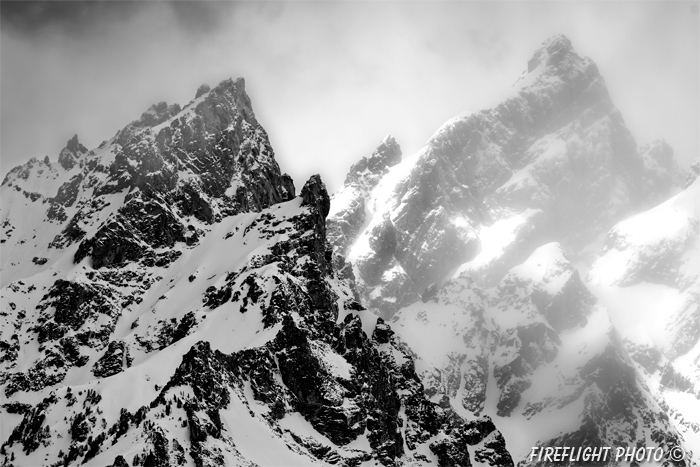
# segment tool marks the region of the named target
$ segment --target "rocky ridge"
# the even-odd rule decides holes
[[[391,328],[357,302],[351,270],[337,269],[325,229],[331,201],[319,176],[311,177],[296,198],[290,177],[281,174],[263,128],[257,123],[241,80],[228,80],[213,88],[201,87],[188,106],[157,104],[93,151],[83,150],[76,137],[70,140],[58,164],[35,159],[9,173],[2,185],[3,284],[0,320],[0,365],[2,465],[375,465],[472,465],[514,465],[503,438],[489,417],[462,417],[448,401],[430,401],[415,370],[413,356]]]
[[[493,108],[458,116],[442,126],[418,153],[379,173],[373,189],[361,190],[351,178],[333,198],[329,223],[351,234],[330,237],[335,251],[352,265],[360,299],[386,320],[415,354],[417,371],[433,400],[448,399],[464,417],[489,415],[501,431],[517,465],[549,465],[526,461],[532,446],[625,446],[684,447],[690,456],[683,462],[665,461],[665,465],[693,465],[698,462],[698,422],[692,414],[698,400],[696,316],[698,274],[697,213],[693,169],[683,191],[669,200],[685,183],[668,144],[661,140],[639,147],[612,102],[595,63],[576,54],[568,38],[558,35],[544,42],[506,98]],[[663,339],[647,339],[629,333],[640,305],[654,310],[658,319],[647,330],[665,329]]]
[[[694,328],[697,294],[697,183],[691,172],[685,190],[655,208],[624,219],[667,198],[680,179],[669,145],[659,141],[639,149],[610,100],[594,62],[578,56],[564,36],[555,36],[536,52],[508,98],[495,108],[455,118],[443,126],[417,155],[403,158],[398,143],[388,136],[374,153],[353,166],[342,190],[330,198],[319,176],[311,177],[296,198],[290,177],[281,174],[265,132],[256,119],[242,80],[200,87],[188,106],[157,104],[97,148],[89,151],[74,136],[55,163],[35,159],[9,173],[2,185],[2,311],[0,315],[0,380],[3,465],[460,465],[546,465],[526,460],[532,446],[682,446],[690,453],[687,462],[664,461],[666,466],[697,463],[698,422],[691,416],[698,400],[697,334]],[[620,293],[644,294],[650,283],[677,297],[675,312],[661,314],[667,342],[620,333]],[[640,234],[639,224],[665,224],[668,229],[651,238]],[[589,272],[580,265],[598,257]]]
[[[343,225],[344,238],[358,238],[349,246],[332,238],[336,250],[352,262],[362,298],[374,308],[390,313],[415,301],[431,284],[445,282],[458,266],[468,270],[482,286],[492,286],[539,245],[555,239],[584,258],[590,256],[585,247],[607,231],[616,221],[669,195],[679,177],[669,145],[661,141],[640,149],[613,104],[595,63],[576,54],[568,38],[556,36],[543,43],[505,100],[492,108],[457,117],[444,124],[419,152],[395,166],[387,173],[377,172],[381,179],[370,193],[355,188],[352,176],[335,197],[329,225]],[[356,215],[359,204],[365,205],[365,216]],[[497,249],[491,248],[494,235],[500,236]]]

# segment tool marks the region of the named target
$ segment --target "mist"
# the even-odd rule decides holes
[[[56,156],[75,132],[86,146],[92,149],[158,101],[187,104],[201,83],[213,85],[229,77],[244,77],[258,120],[267,130],[282,170],[290,173],[299,187],[312,173],[320,173],[331,192],[339,189],[350,165],[371,152],[387,133],[395,136],[406,156],[417,151],[442,123],[461,112],[487,107],[518,78],[532,52],[550,35],[561,32],[569,37],[578,53],[594,60],[605,78],[612,97],[639,143],[663,137],[671,144],[682,167],[686,167],[698,156],[699,47],[697,2],[465,2],[3,2],[1,36],[1,175],[32,157]]]

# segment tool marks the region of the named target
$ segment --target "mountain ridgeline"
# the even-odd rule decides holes
[[[495,464],[512,462],[502,437],[488,418],[468,420],[426,396],[409,351],[393,336],[391,330],[356,301],[350,269],[335,271],[324,225],[331,201],[319,176],[311,177],[297,198],[291,179],[280,172],[266,134],[256,120],[242,80],[226,81],[212,89],[203,86],[187,107],[159,103],[91,152],[74,137],[60,154],[58,164],[34,159],[10,172],[3,182],[3,299],[1,351],[3,403],[3,465],[285,465],[382,463],[390,466],[404,458],[436,457],[449,464],[464,463],[470,452]]]
[[[178,465],[297,466],[320,465],[359,466],[525,466],[550,464],[529,456],[532,447],[681,446],[689,453],[685,460],[665,458],[664,465],[689,466],[700,459],[700,313],[699,227],[697,165],[686,177],[674,162],[672,148],[661,140],[639,147],[612,102],[594,62],[577,55],[567,37],[555,35],[534,54],[508,96],[495,107],[455,118],[443,125],[417,154],[404,158],[398,142],[388,135],[373,153],[353,165],[342,188],[331,197],[319,175],[312,176],[297,194],[291,178],[280,170],[266,133],[256,118],[242,79],[201,86],[187,106],[158,104],[90,151],[73,136],[55,161],[34,159],[10,171],[1,185],[0,466],[165,466]],[[648,297],[653,308],[630,334],[623,327],[633,295]]]

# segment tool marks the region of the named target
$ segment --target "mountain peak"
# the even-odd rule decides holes
[[[66,147],[67,150],[74,152],[79,151],[81,146],[82,146],[79,142],[77,133],[67,142]]]
[[[538,72],[537,74],[545,73],[558,76],[563,79],[566,80],[579,76],[591,66],[595,67],[592,61],[577,54],[568,38],[562,34],[557,34],[544,41],[540,47],[528,62],[527,74]]]
[[[165,100],[152,105],[140,116],[139,120],[131,123],[136,128],[152,127],[161,123],[171,118],[179,113],[182,110],[179,104],[173,104],[169,106]]]
[[[330,209],[330,199],[326,187],[319,174],[316,174],[311,176],[302,189],[300,195],[303,201],[301,206],[312,206],[316,208],[318,212],[322,215],[324,219],[327,217]]]
[[[205,114],[211,117],[218,115],[220,111],[214,111],[214,109],[220,109],[222,105],[226,108],[230,109],[234,108],[241,112],[245,119],[254,125],[258,124],[253,110],[251,101],[246,91],[245,82],[244,78],[240,77],[235,79],[231,78],[226,79],[210,90],[208,94],[204,97],[204,107],[208,107],[211,111],[204,111]],[[200,94],[199,89],[197,94]]]
[[[564,56],[570,54],[575,54],[570,40],[562,34],[557,34],[544,41],[538,50],[534,54],[528,63],[528,72],[532,72],[534,70],[541,64],[549,65],[559,60]]]
[[[543,42],[542,48],[549,50],[560,49],[564,48],[573,51],[572,45],[570,40],[562,33],[558,33],[550,37]]]
[[[383,145],[390,146],[398,146],[398,144],[396,140],[393,135],[389,134],[382,140],[381,144]]]
[[[210,86],[205,83],[206,84],[202,84],[197,90],[195,97],[195,99],[200,97],[202,95],[210,91]]]
[[[590,59],[577,54],[570,40],[562,34],[557,34],[545,40],[528,61],[528,65],[514,85],[517,91],[525,89],[540,90],[546,88],[555,89],[561,89],[558,83],[566,83],[568,87],[574,87],[567,92],[580,93],[595,81],[600,81],[601,86],[596,87],[604,94],[608,93],[604,88],[604,83],[600,78],[600,74],[595,63]]]
[[[351,167],[345,181],[346,185],[354,183],[362,185],[367,189],[373,188],[381,177],[387,172],[389,168],[397,164],[401,161],[402,153],[401,149],[395,138],[391,135],[387,135],[372,154],[363,158]]]
[[[77,133],[67,142],[67,143],[65,148],[60,152],[58,159],[59,164],[66,170],[70,170],[75,165],[77,158],[88,152],[87,148],[79,142]]]

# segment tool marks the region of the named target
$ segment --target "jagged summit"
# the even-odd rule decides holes
[[[421,296],[429,285],[442,282],[458,268],[469,268],[478,280],[497,281],[517,259],[505,259],[537,238],[556,238],[567,249],[576,248],[601,235],[627,212],[666,195],[674,184],[673,177],[666,176],[669,154],[662,145],[644,157],[611,98],[594,62],[579,56],[566,36],[557,35],[544,42],[530,61],[529,72],[524,73],[515,89],[494,107],[453,118],[443,125],[416,155],[406,158],[380,178],[351,195],[346,187],[335,195],[328,223],[342,229],[342,236],[329,229],[330,240],[338,239],[337,250],[351,261],[366,301],[388,312]],[[491,226],[500,225],[517,239],[509,253],[489,249]],[[354,165],[347,177],[352,184],[359,178]],[[368,163],[363,159],[356,165],[362,168]]]
[[[697,279],[697,223],[688,216],[678,216],[679,206],[688,204],[688,192],[665,208],[632,223],[632,218],[609,229],[633,213],[666,199],[677,188],[672,149],[663,140],[639,147],[613,102],[594,62],[575,53],[571,42],[561,34],[542,43],[514,88],[495,106],[446,121],[419,152],[400,161],[365,191],[348,175],[349,183],[333,196],[327,231],[337,254],[351,264],[360,301],[388,321],[418,356],[416,368],[433,399],[448,400],[475,414],[487,413],[503,422],[498,425],[518,465],[541,465],[525,462],[532,446],[632,445],[640,439],[693,446],[694,422],[672,422],[669,413],[653,400],[671,404],[682,396],[673,393],[666,401],[655,374],[649,382],[638,373],[605,306],[624,302],[629,314],[660,301],[665,306],[655,317],[669,316],[668,333],[681,343],[684,359],[660,368],[649,364],[648,374],[661,373],[661,387],[697,393],[697,289],[678,292]],[[611,298],[580,277],[579,270],[595,264],[594,272],[606,279],[615,272],[651,300]],[[663,302],[662,294],[641,290],[648,285],[669,285],[665,293],[680,299]],[[595,263],[595,251],[610,249]],[[610,415],[608,407],[625,407]],[[652,224],[666,222],[666,231]]]
[[[224,80],[206,94],[199,95],[206,95],[203,102],[206,102],[205,109],[208,109],[210,113],[217,114],[214,105],[218,106],[222,104],[222,100],[228,102],[229,104],[233,103],[239,111],[243,113],[245,119],[254,124],[258,123],[254,114],[251,101],[246,91],[245,80],[242,76],[235,79],[231,78]]]
[[[65,148],[59,153],[58,160],[59,164],[66,170],[70,170],[76,163],[79,158],[88,152],[87,148],[80,143],[79,142],[77,134],[75,134],[67,143]]]
[[[194,99],[182,107],[177,103],[169,105],[165,102],[160,102],[149,107],[138,120],[133,121],[117,133],[119,143],[123,145],[127,141],[136,133],[146,130],[150,130],[157,134],[167,127],[178,126],[182,119],[189,120],[198,116],[204,124],[207,131],[215,131],[218,127],[230,125],[235,113],[240,113],[246,121],[253,125],[258,125],[250,99],[245,90],[245,80],[241,78],[229,78],[221,82],[212,89],[205,83],[198,88]]]
[[[118,151],[105,151],[115,143],[123,148],[153,138],[143,133],[149,131],[153,134],[160,147],[171,145],[173,134],[179,130],[186,140],[196,132],[186,131],[185,126],[202,125],[205,134],[215,135],[223,128],[237,125],[237,115],[241,115],[246,124],[264,131],[259,125],[253,111],[251,101],[245,90],[245,80],[241,78],[234,79],[228,78],[212,88],[205,84],[199,87],[195,98],[183,107],[176,103],[169,105],[164,101],[151,105],[138,119],[131,122],[117,132],[115,137],[99,146],[102,153],[109,152],[113,154]],[[63,170],[70,170],[81,161],[85,163],[90,159],[99,166],[105,167],[112,163],[112,155],[103,160],[103,164],[97,163],[97,149],[90,151],[78,141],[78,136],[74,135],[59,153],[58,161]],[[2,183],[10,183],[17,179],[16,174],[25,174],[35,162],[29,161],[10,170]]]
[[[389,170],[401,162],[402,153],[399,144],[393,136],[387,135],[373,152],[368,156],[363,157],[350,168],[343,187],[332,197],[330,213],[327,222],[329,239],[341,256],[346,253],[345,246],[352,244],[356,239],[361,226],[368,217],[367,197]],[[341,263],[337,266],[342,268]]]
[[[17,213],[23,210],[35,211],[36,216],[49,218],[41,236],[34,244],[14,243],[10,254],[2,253],[6,270],[3,280],[20,277],[36,266],[24,264],[18,259],[43,244],[57,259],[66,247],[79,243],[74,259],[77,263],[89,257],[89,264],[95,268],[112,267],[138,261],[171,262],[173,256],[163,256],[162,248],[171,248],[179,242],[194,245],[199,237],[197,223],[213,224],[228,216],[260,210],[295,197],[292,179],[280,171],[266,133],[256,120],[242,79],[228,79],[183,107],[162,102],[152,106],[137,120],[127,125],[110,140],[89,152],[74,136],[59,157],[59,165],[47,168],[32,161],[9,172],[3,184],[3,198],[8,234],[32,223]],[[158,222],[143,222],[138,213],[147,210]],[[20,197],[13,201],[15,194],[42,204],[28,204]],[[108,211],[100,208],[106,205],[113,206]]]
[[[395,466],[403,463],[469,465],[471,456],[493,467],[514,465],[501,435],[490,418],[465,416],[426,395],[411,354],[385,324],[356,301],[350,268],[336,268],[325,225],[331,202],[321,177],[313,175],[296,198],[291,179],[280,171],[265,131],[256,121],[242,80],[227,80],[212,89],[200,88],[195,99],[183,107],[158,103],[108,141],[84,155],[69,170],[33,159],[23,170],[17,170],[2,188],[2,308],[0,314],[0,390],[6,403],[0,404],[0,453],[8,465],[374,465]],[[367,177],[374,170],[377,178],[400,159],[400,148],[388,137],[368,160]]]
[[[300,195],[303,201],[301,205],[308,205],[314,207],[322,216],[325,219],[328,215],[330,207],[330,199],[326,187],[319,174],[316,174],[311,176],[309,180],[305,184],[302,189]]]
[[[387,172],[389,168],[400,162],[402,154],[401,149],[395,138],[391,135],[387,135],[372,154],[361,159],[351,167],[345,180],[345,185],[349,185],[355,183],[361,185],[363,189],[368,190],[374,187],[380,178]]]
[[[528,62],[528,72],[532,71],[543,62],[546,65],[550,65],[557,62],[567,55],[576,56],[576,55],[571,42],[564,34],[556,34],[543,42],[540,48],[536,51]]]
[[[165,121],[180,113],[181,109],[180,105],[176,104],[169,105],[164,101],[162,101],[157,104],[152,105],[143,113],[139,119],[132,123],[133,126],[142,127],[152,127]]]
[[[86,152],[87,150],[83,145],[79,143],[78,136],[76,133],[67,143],[65,149],[72,152]]]
[[[211,89],[209,85],[205,83],[206,84],[202,84],[197,90],[195,97],[195,99],[200,97],[202,95],[210,91],[210,89]]]
[[[607,251],[592,270],[604,273],[609,286],[676,285],[687,288],[666,331],[677,343],[671,352],[640,346],[629,355],[596,290],[578,275],[586,260],[569,254],[576,244],[592,249],[614,222],[668,189],[672,150],[662,141],[639,149],[590,66],[561,38],[546,43],[527,84],[495,107],[452,119],[416,154],[404,159],[394,137],[385,137],[374,152],[354,165],[344,187],[330,199],[320,176],[312,175],[297,198],[291,179],[280,171],[265,131],[256,121],[243,80],[226,80],[213,88],[201,86],[185,107],[160,102],[99,147],[87,152],[74,137],[65,151],[82,154],[69,169],[35,159],[11,172],[1,189],[2,290],[0,312],[0,453],[9,465],[343,465],[454,465],[525,466],[533,446],[572,446],[700,446],[693,413],[698,395],[698,326],[697,291],[698,183],[659,208],[616,224],[606,239]]]
[[[561,33],[557,33],[543,41],[541,49],[548,49],[552,47],[559,48],[571,49],[572,51],[572,46],[571,42],[565,34]]]
[[[528,92],[533,91],[541,93],[547,89],[567,92],[575,98],[584,92],[590,92],[585,89],[595,83],[595,94],[606,95],[607,90],[596,65],[591,59],[578,55],[569,39],[562,34],[558,34],[546,40],[527,63],[527,67],[515,83],[514,87],[516,92]]]

